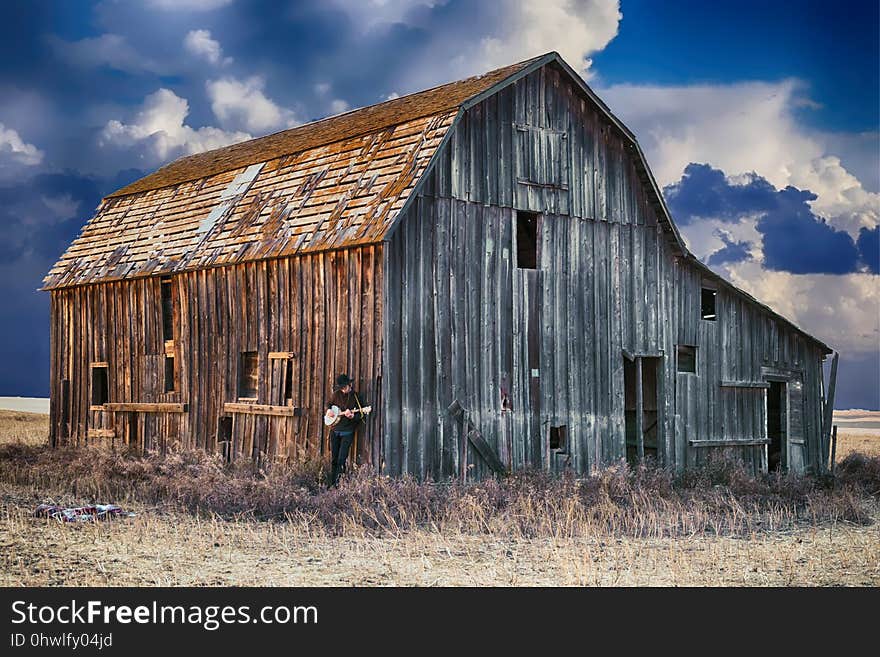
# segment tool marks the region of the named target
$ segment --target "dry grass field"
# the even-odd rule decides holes
[[[805,480],[770,479],[760,483],[723,468],[675,485],[658,473],[613,472],[582,482],[528,475],[505,482],[449,487],[356,475],[337,492],[317,488],[308,471],[270,474],[263,478],[227,473],[216,462],[192,456],[150,460],[87,452],[81,456],[43,450],[48,423],[44,415],[0,411],[0,585],[362,585],[486,585],[743,586],[832,585],[877,586],[880,582],[880,459],[855,455],[880,456],[880,438],[865,433],[839,434],[840,483],[832,490]],[[138,513],[135,518],[99,523],[65,524],[32,516],[34,507],[43,501],[70,505],[114,502]]]

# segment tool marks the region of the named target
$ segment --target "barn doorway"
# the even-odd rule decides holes
[[[768,472],[772,472],[786,467],[787,456],[786,452],[787,442],[787,419],[786,415],[787,405],[787,387],[785,381],[769,381],[769,388],[767,392],[767,429],[768,447],[767,462]]]
[[[636,356],[632,358],[624,358],[624,382],[626,457],[628,464],[634,465],[646,460],[658,458],[659,387],[658,380],[661,358]]]

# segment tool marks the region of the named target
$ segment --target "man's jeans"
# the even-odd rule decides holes
[[[354,432],[342,433],[333,430],[330,437],[331,445],[331,463],[330,486],[336,486],[340,475],[345,471],[347,457],[353,441]]]

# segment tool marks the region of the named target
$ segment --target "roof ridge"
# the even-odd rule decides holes
[[[437,114],[459,106],[472,97],[549,54],[546,53],[476,75],[448,82],[377,103],[361,107],[289,128],[225,146],[180,157],[137,180],[109,194],[105,198],[119,197],[161,188],[194,180],[262,161],[266,161],[305,150],[372,133],[403,122]],[[349,120],[375,114],[380,116],[384,112],[392,114],[387,119],[370,122],[351,131]],[[446,103],[442,102],[442,91],[452,91],[475,86],[473,93],[455,94]],[[309,141],[309,136],[326,129],[329,133],[338,125],[337,134]],[[409,105],[418,101],[420,97],[427,99],[424,107],[407,110]],[[483,88],[476,84],[485,79],[491,79],[492,83]],[[260,150],[267,147],[271,151],[262,158]],[[209,162],[214,157],[228,162]],[[440,102],[430,102],[433,97],[441,97]],[[288,140],[294,143],[283,144]],[[196,170],[185,171],[191,167]]]

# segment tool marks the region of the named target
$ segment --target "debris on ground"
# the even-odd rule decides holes
[[[116,505],[111,504],[105,505],[100,504],[66,508],[61,506],[48,504],[40,504],[34,512],[34,516],[50,518],[65,522],[92,522],[122,517],[135,517],[135,513],[127,511]]]

